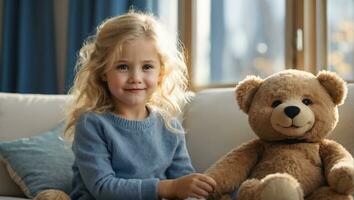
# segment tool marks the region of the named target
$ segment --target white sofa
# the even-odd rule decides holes
[[[234,92],[234,88],[225,88],[221,89],[213,89],[205,90],[196,94],[193,101],[186,107],[184,118],[184,126],[187,132],[187,144],[191,155],[192,161],[197,171],[202,172],[208,168],[215,161],[231,149],[255,137],[248,124],[247,115],[240,111],[235,101]],[[26,137],[37,134],[50,129],[60,121],[63,117],[63,108],[68,97],[64,95],[33,95],[0,93],[0,141],[5,140],[11,140],[22,137]],[[345,104],[339,108],[340,120],[334,132],[330,137],[335,139],[343,145],[354,155],[354,84],[348,84],[349,92]],[[12,181],[2,163],[0,163],[0,200],[25,199],[23,194],[13,181]]]

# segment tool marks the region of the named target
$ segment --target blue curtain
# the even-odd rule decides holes
[[[0,63],[0,92],[7,92],[30,93],[57,93],[57,80],[55,56],[55,40],[54,29],[53,0],[33,0],[29,1],[23,0],[4,0],[3,8],[2,47]]]
[[[75,75],[75,65],[77,58],[78,52],[86,39],[90,36],[95,34],[96,28],[103,20],[109,17],[119,15],[127,12],[130,8],[134,8],[136,10],[147,12],[151,12],[157,15],[158,13],[158,0],[104,0],[106,1],[98,0],[70,0],[69,5],[69,23],[68,38],[67,61],[65,88],[66,92],[72,85],[73,79]]]

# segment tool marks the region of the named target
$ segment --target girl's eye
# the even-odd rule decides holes
[[[124,71],[128,70],[128,65],[124,64],[120,64],[118,65],[117,65],[116,69],[121,70],[119,71]]]
[[[283,102],[279,100],[275,100],[274,102],[273,100],[272,107],[274,108],[281,104]]]
[[[155,68],[153,66],[149,64],[145,64],[144,66],[143,64],[143,70],[149,70]]]
[[[307,99],[303,99],[302,102],[303,104],[308,105],[312,105],[313,103],[310,99],[306,98]]]

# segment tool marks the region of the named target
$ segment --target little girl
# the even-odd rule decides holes
[[[106,21],[98,27],[96,36],[85,43],[80,52],[80,57],[77,64],[78,70],[73,87],[69,90],[74,99],[69,110],[68,123],[66,134],[74,139],[72,148],[75,155],[73,189],[70,197],[74,200],[86,200],[90,199],[113,200],[121,199],[128,200],[150,200],[164,198],[185,198],[189,197],[200,198],[206,197],[214,190],[216,183],[213,179],[203,174],[193,173],[193,168],[186,147],[184,131],[179,121],[175,118],[181,111],[181,105],[187,101],[187,76],[183,53],[178,50],[178,46],[171,44],[173,40],[167,38],[166,32],[152,16],[131,11],[124,15],[112,18]]]

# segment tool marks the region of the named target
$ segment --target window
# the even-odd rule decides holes
[[[158,15],[161,22],[163,24],[167,27],[168,31],[172,33],[177,33],[178,15],[177,17],[178,13],[177,7],[178,9],[178,4],[177,0],[168,0],[170,1],[159,0],[158,3]]]
[[[263,77],[287,68],[294,68],[308,71],[316,74],[319,70],[326,69],[336,72],[346,80],[354,81],[354,0],[318,0],[314,1],[300,0],[201,0],[187,1],[183,2],[190,2],[192,8],[190,21],[192,21],[191,54],[191,73],[193,89],[217,86],[235,85],[239,81],[251,74]]]
[[[329,70],[334,71],[341,75],[344,79],[354,81],[354,0],[328,0],[327,14],[328,18],[328,27],[329,35],[328,33],[329,45],[329,54],[328,58],[329,62]]]
[[[195,39],[195,48],[193,56],[194,60],[193,65],[193,79],[195,85],[235,83],[251,73],[263,77],[267,76],[275,72],[285,69],[285,10],[285,1],[273,0],[225,0],[221,1],[205,0],[197,0],[195,5],[196,19],[196,33],[193,38]]]

